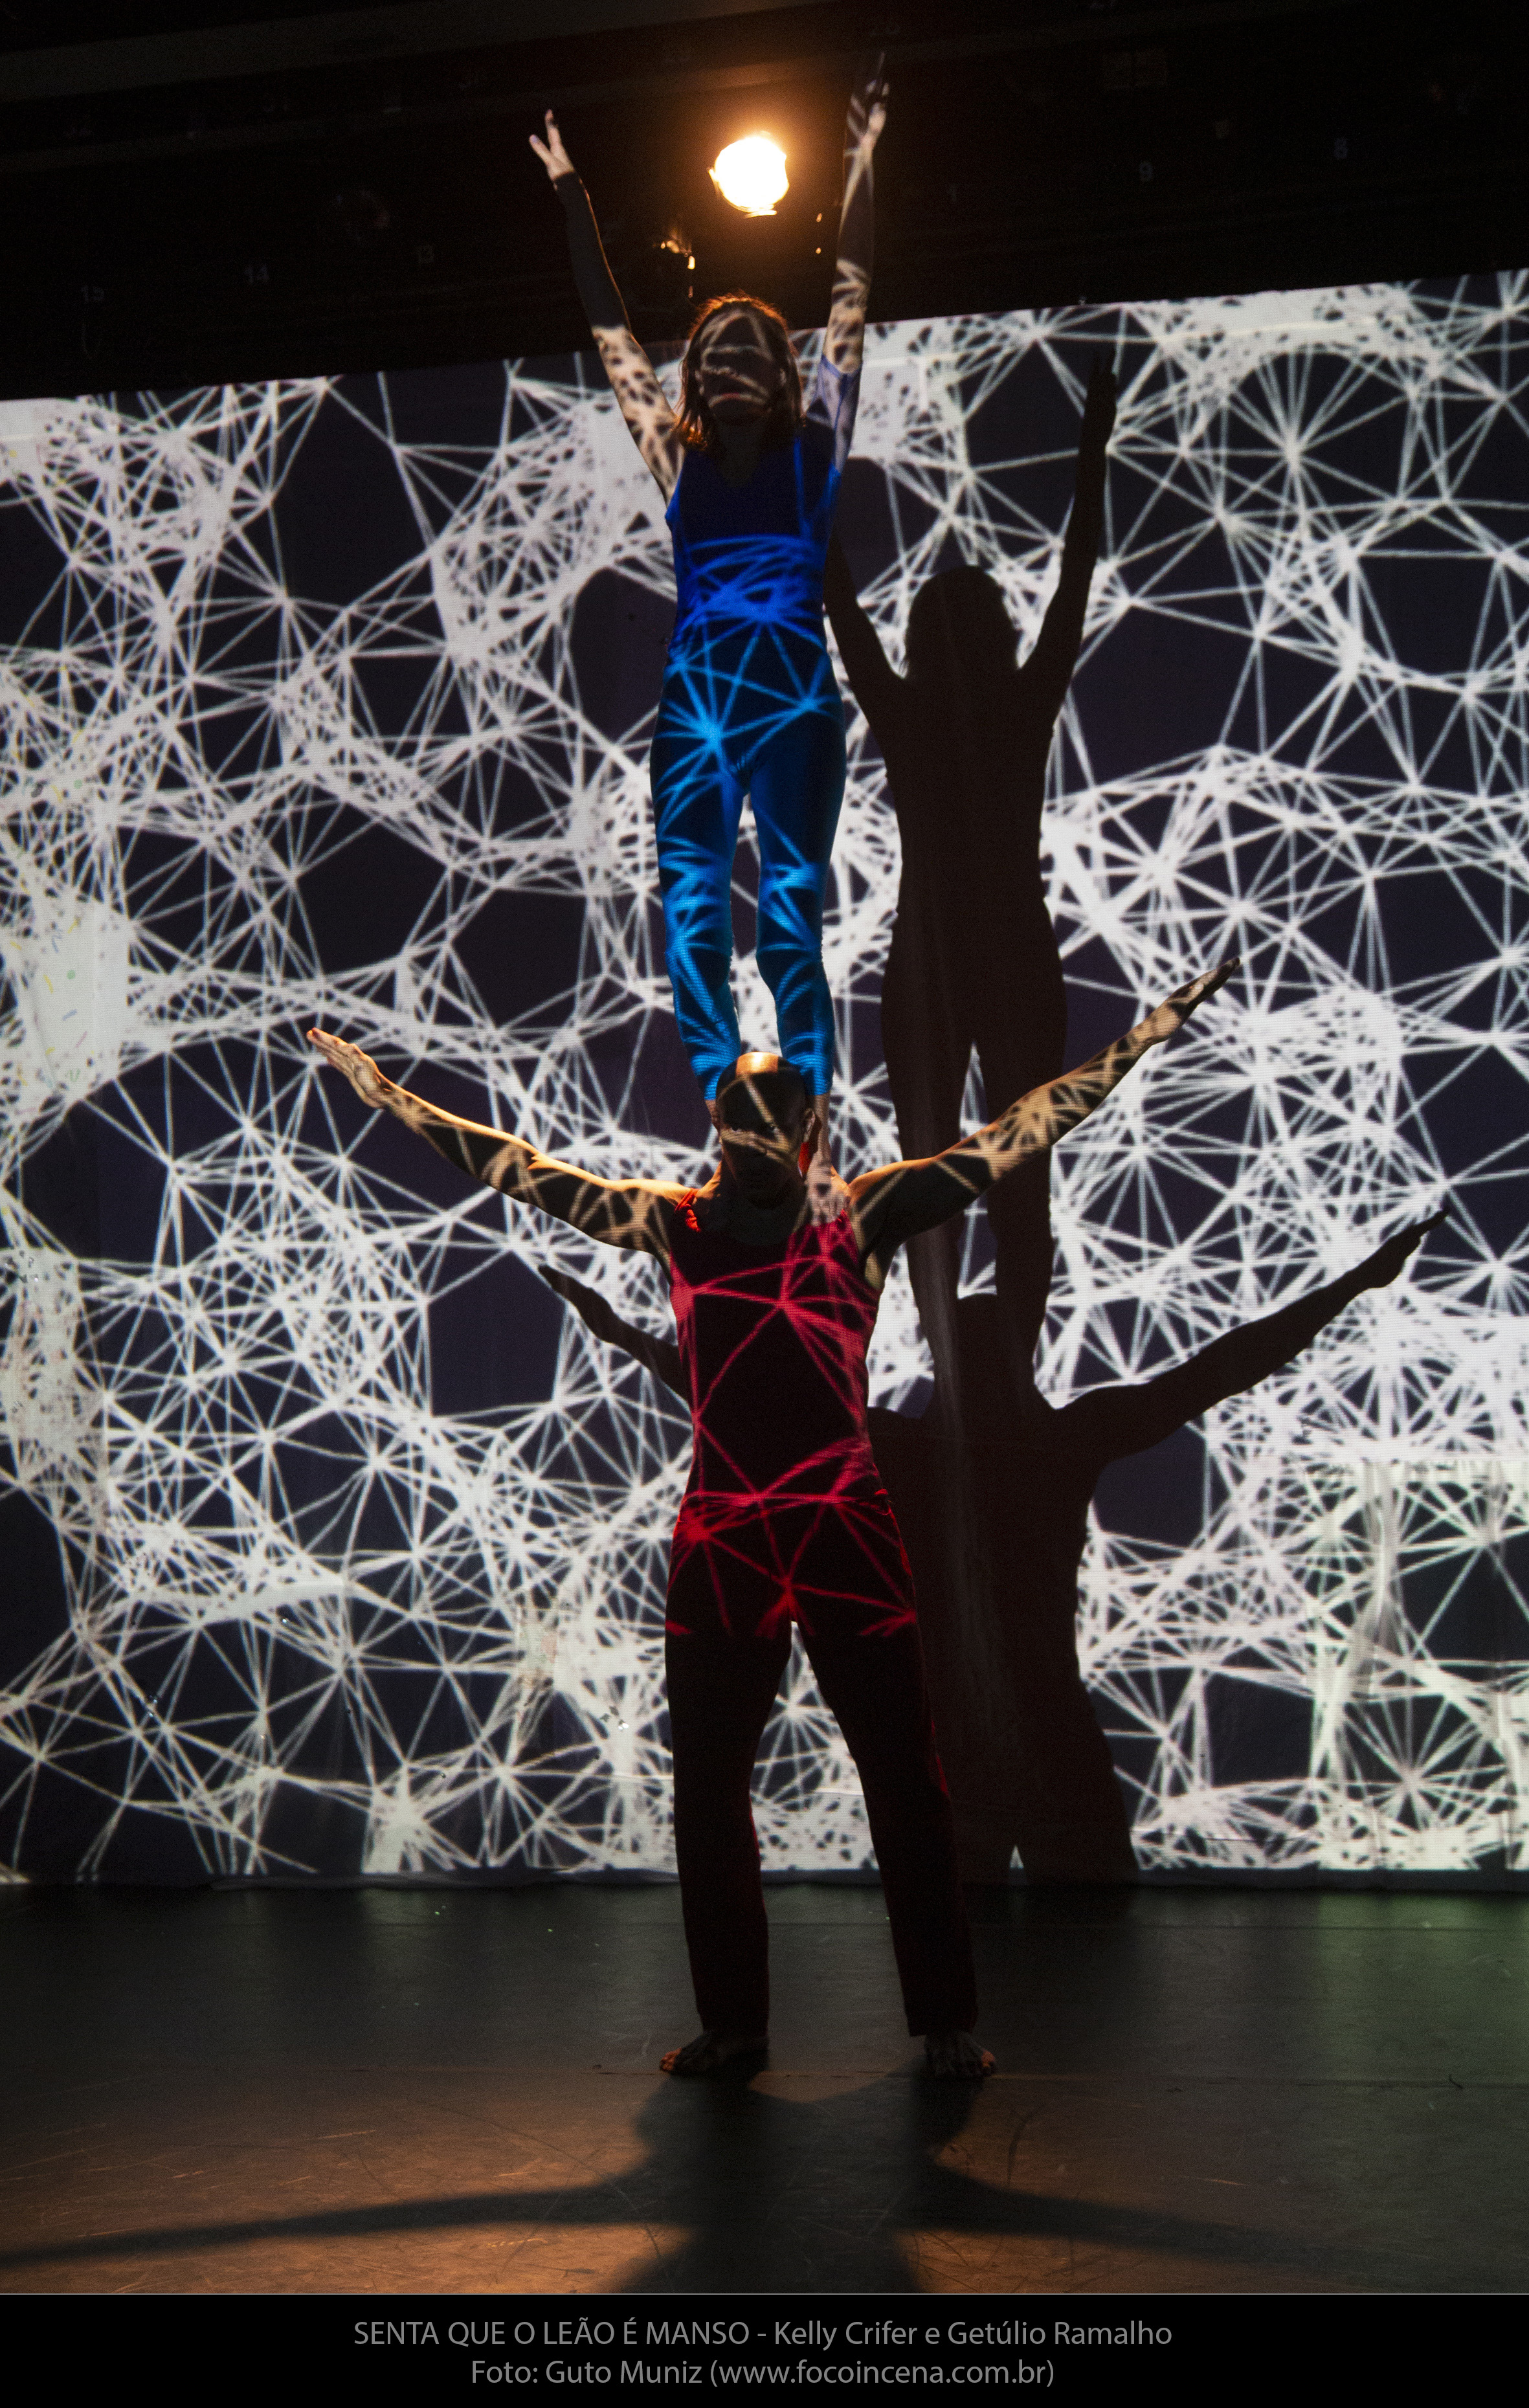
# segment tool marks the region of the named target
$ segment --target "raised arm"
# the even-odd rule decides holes
[[[426,1140],[453,1166],[519,1201],[549,1212],[599,1243],[650,1253],[667,1263],[669,1209],[684,1190],[653,1182],[603,1181],[544,1154],[525,1140],[465,1120],[424,1101],[386,1078],[373,1060],[357,1047],[315,1027],[308,1036],[327,1062],[345,1076],[364,1104],[388,1111]]]
[[[826,555],[823,590],[826,608],[851,691],[884,754],[905,699],[903,681],[889,663],[876,627],[859,601],[850,566],[836,532],[831,538]]]
[[[1427,1235],[1448,1219],[1442,1209],[1396,1233],[1348,1273],[1272,1313],[1225,1334],[1179,1365],[1146,1383],[1094,1391],[1067,1407],[1063,1417],[1070,1434],[1104,1462],[1152,1446],[1215,1404],[1252,1387],[1292,1361],[1364,1291],[1391,1284]]]
[[[591,203],[563,143],[552,110],[546,111],[546,142],[531,136],[531,146],[542,162],[564,209],[571,260],[579,296],[619,407],[644,460],[666,497],[673,492],[683,458],[683,445],[675,418],[648,357],[631,329],[626,311],[604,253]]]
[[[1074,498],[1066,530],[1058,585],[1047,610],[1039,637],[1021,671],[1036,710],[1053,723],[1062,709],[1080,648],[1092,578],[1102,537],[1107,450],[1116,415],[1116,380],[1103,355],[1093,361],[1080,429]]]
[[[952,1218],[1022,1161],[1052,1145],[1096,1109],[1147,1051],[1174,1036],[1193,1012],[1223,985],[1239,965],[1236,956],[1178,990],[1144,1020],[1078,1069],[1027,1093],[992,1122],[944,1153],[923,1160],[899,1163],[856,1180],[850,1188],[851,1216],[857,1226],[863,1258],[883,1276],[898,1245],[911,1236]]]
[[[836,273],[823,351],[830,366],[842,374],[852,375],[861,366],[873,255],[873,153],[884,124],[888,92],[879,57],[863,79],[850,101],[845,134],[843,197],[837,239]]]

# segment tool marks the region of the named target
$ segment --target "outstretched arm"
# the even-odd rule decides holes
[[[884,125],[888,90],[879,58],[860,83],[851,99],[845,133],[843,197],[837,241],[836,274],[823,351],[830,366],[842,374],[852,375],[861,366],[873,255],[873,153]]]
[[[689,1398],[679,1347],[674,1342],[659,1339],[622,1318],[600,1294],[566,1273],[543,1269],[541,1276],[579,1315],[595,1337],[622,1350],[689,1405]]]
[[[1046,612],[1040,634],[1021,672],[1034,694],[1036,709],[1053,723],[1063,706],[1080,647],[1091,583],[1102,536],[1107,450],[1116,415],[1116,380],[1107,361],[1099,354],[1093,362],[1080,430],[1074,500],[1067,525],[1058,585]]]
[[[1448,1219],[1442,1210],[1399,1231],[1348,1273],[1282,1309],[1224,1335],[1179,1366],[1145,1383],[1096,1391],[1064,1410],[1068,1428],[1104,1462],[1154,1445],[1211,1406],[1249,1389],[1286,1366],[1364,1290],[1390,1285],[1427,1235]]]
[[[883,752],[904,698],[903,681],[888,661],[876,627],[859,601],[851,571],[836,533],[831,538],[826,555],[823,589],[826,608],[851,691]]]
[[[623,303],[605,256],[590,201],[563,143],[552,110],[546,111],[546,142],[531,136],[531,146],[542,162],[564,209],[570,254],[579,296],[619,407],[645,461],[666,497],[672,493],[682,463],[683,446],[674,416],[647,355],[631,329]]]
[[[997,1118],[940,1154],[922,1160],[896,1164],[856,1180],[849,1190],[864,1261],[876,1263],[883,1277],[897,1246],[911,1236],[951,1218],[1022,1161],[1052,1145],[1096,1109],[1147,1051],[1175,1035],[1194,1010],[1223,985],[1239,965],[1236,957],[1179,988],[1140,1024],[1079,1068],[1027,1093]]]
[[[571,1225],[595,1241],[652,1254],[667,1263],[669,1209],[684,1190],[653,1182],[603,1181],[544,1154],[525,1140],[466,1120],[430,1104],[393,1083],[360,1048],[316,1028],[308,1036],[331,1067],[342,1072],[364,1104],[387,1110],[434,1146],[450,1163],[501,1192]]]

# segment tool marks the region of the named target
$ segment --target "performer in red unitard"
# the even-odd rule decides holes
[[[667,1268],[692,1401],[694,1451],[671,1555],[666,1623],[677,1857],[701,2034],[663,2060],[673,2073],[702,2073],[764,2042],[768,2016],[767,1933],[749,1788],[755,1753],[789,1654],[793,1621],[861,1774],[911,2032],[923,2034],[932,2071],[959,2077],[991,2071],[992,2058],[971,2037],[977,2004],[950,1811],[936,1749],[907,1563],[867,1438],[865,1358],[880,1293],[898,1245],[952,1216],[1093,1111],[1147,1049],[1170,1038],[1236,965],[1195,979],[1080,1069],[1033,1091],[968,1139],[926,1161],[896,1163],[851,1182],[844,1213],[814,1220],[802,1170],[818,1131],[803,1077],[776,1055],[744,1054],[718,1094],[722,1165],[706,1189],[592,1178],[517,1138],[440,1111],[393,1083],[360,1049],[316,1029],[311,1039],[368,1104],[387,1108],[464,1170],[611,1245],[654,1254]]]

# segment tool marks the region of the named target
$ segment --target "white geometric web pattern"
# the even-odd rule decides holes
[[[659,500],[602,387],[557,371],[287,384],[137,402],[0,405],[0,536],[25,624],[4,660],[5,1154],[0,1196],[13,1270],[1,1382],[12,1484],[59,1536],[67,1618],[9,1643],[0,1777],[13,1861],[42,1866],[58,1825],[82,1870],[656,1867],[670,1861],[662,1677],[663,1571],[689,1442],[678,1407],[569,1321],[538,1394],[459,1406],[446,1358],[470,1324],[533,1311],[519,1266],[559,1265],[660,1327],[667,1306],[642,1268],[473,1191],[322,1080],[302,1035],[316,1019],[375,1050],[396,1077],[603,1173],[694,1174],[662,1063],[669,1041],[645,768],[671,574]],[[1512,278],[1450,290],[1395,288],[897,325],[873,337],[844,526],[894,654],[911,593],[954,543],[994,571],[1028,639],[1053,580],[1089,354],[1116,347],[1122,392],[1088,640],[1053,760],[1049,860],[1080,1056],[1195,968],[1236,949],[1248,966],[1203,1029],[1160,1054],[1056,1158],[1058,1267],[1042,1379],[1052,1397],[1156,1368],[1323,1277],[1448,1193],[1454,1217],[1396,1287],[1355,1305],[1285,1374],[1207,1416],[1195,1512],[1173,1538],[1097,1529],[1084,1568],[1083,1665],[1136,1794],[1137,1851],[1154,1866],[1526,1867],[1525,1348],[1529,290]],[[856,716],[824,953],[846,1040],[836,1148],[848,1171],[897,1151],[874,1019],[899,868],[879,768]],[[761,1760],[765,1862],[812,1870],[865,1861],[865,1815],[836,1730],[797,1667]],[[915,1398],[924,1363],[904,1278],[883,1304],[872,1370],[879,1402]],[[386,524],[403,532],[353,584],[310,564]],[[350,462],[349,503],[326,525],[304,461]],[[745,1036],[768,1041],[769,1000],[746,953],[737,983]]]

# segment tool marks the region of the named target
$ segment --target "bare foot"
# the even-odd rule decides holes
[[[667,2052],[661,2060],[661,2070],[676,2076],[701,2076],[714,2072],[731,2059],[742,2055],[763,2052],[767,2044],[765,2035],[742,2035],[704,2031],[684,2046]]]
[[[992,2053],[979,2045],[969,2032],[958,2031],[949,2033],[928,2034],[925,2039],[926,2070],[936,2078],[958,2079],[981,2079],[995,2071],[995,2059]]]

